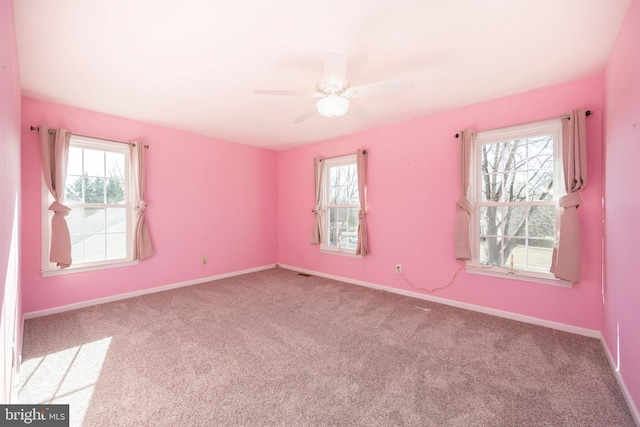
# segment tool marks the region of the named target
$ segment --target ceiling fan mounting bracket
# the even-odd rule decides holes
[[[328,85],[323,85],[319,84],[316,86],[319,92],[321,92],[325,97],[329,95],[333,95],[344,96],[349,86],[348,82],[344,81],[341,85],[330,84]]]

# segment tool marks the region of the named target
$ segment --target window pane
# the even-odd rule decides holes
[[[84,183],[84,203],[104,203],[104,178],[98,177],[90,177],[85,175],[83,179]]]
[[[106,152],[106,177],[111,178],[124,179],[125,165],[125,154],[121,153]]]
[[[83,165],[82,160],[82,155],[83,150],[78,147],[70,146],[68,154],[67,175],[74,175],[79,176],[83,174],[82,165]]]
[[[348,167],[348,171],[349,175],[348,184],[357,188],[358,177],[357,176],[357,166],[354,162],[354,164],[350,164]]]
[[[82,190],[82,176],[72,175],[67,175],[65,185],[65,202],[72,203],[80,203],[83,201]]]
[[[341,246],[351,249],[356,249],[357,246],[358,236],[357,232],[359,219],[358,218],[359,209],[349,208],[347,214],[348,212],[348,225],[346,229],[344,241],[341,242]]]
[[[70,230],[72,245],[72,257],[74,264],[86,262],[94,262],[106,260],[123,259],[127,257],[127,225],[126,221],[127,215],[127,208],[112,208],[104,209],[75,207],[67,217],[67,221]]]
[[[357,244],[357,233],[359,208],[333,207],[335,208],[328,208],[327,230],[328,234],[327,245],[333,247],[355,249]]]
[[[553,186],[553,174],[552,170],[537,170],[533,171],[529,171],[529,179],[528,196],[530,201],[547,200],[553,200],[553,196],[552,192]]]
[[[492,206],[487,207],[480,207],[480,234],[485,235],[502,235],[502,211],[500,207]]]
[[[526,161],[526,142],[522,140],[510,140],[503,142],[483,145],[482,158],[482,170],[484,173],[507,172],[523,167]]]
[[[77,264],[85,262],[84,259],[84,241],[82,235],[75,235],[71,234],[72,255],[71,253],[72,259],[72,263]]]
[[[337,188],[338,195],[337,204],[342,205],[347,205],[349,202],[349,189],[346,185],[342,185]]]
[[[107,199],[107,203],[124,203],[125,199],[124,188],[124,181],[119,179],[108,179],[107,182],[106,193]]]
[[[105,209],[86,208],[84,218],[84,234],[105,233]]]
[[[551,265],[553,248],[553,240],[528,239],[529,247],[528,253],[529,255],[529,264],[528,266],[530,270],[548,273]]]
[[[482,168],[481,169],[482,173],[489,173],[496,172],[495,162],[493,160],[495,156],[495,152],[497,149],[495,144],[484,144],[481,148],[481,164]]]
[[[84,215],[84,208],[80,207],[74,207],[70,212],[66,218],[66,220],[70,234],[82,234],[83,221]]]
[[[341,184],[344,185],[353,185],[354,182],[356,178],[356,176],[355,171],[356,173],[355,165],[345,165],[341,167],[341,173],[342,179]]]
[[[555,237],[555,206],[534,206],[530,208],[529,217],[529,237],[538,237],[547,238],[553,240]]]
[[[484,244],[484,248],[482,248],[480,258],[481,264],[486,265],[502,265],[501,260],[501,239],[497,237],[493,236],[486,236]]]
[[[339,204],[346,204],[353,203],[354,197],[354,188],[355,190],[355,198],[357,198],[357,169],[355,165],[343,165],[330,168],[330,177],[329,184],[333,191],[330,195],[330,200],[334,200],[334,203]]]
[[[488,263],[488,257],[487,253],[488,253],[486,238],[485,236],[480,236],[479,258],[479,261],[481,265],[487,265]]]
[[[105,151],[100,151],[88,149],[84,149],[84,172],[91,177],[105,177]]]
[[[349,205],[358,205],[360,204],[359,199],[359,195],[357,183],[356,181],[355,185],[350,186],[349,189],[349,194],[348,201],[347,201]]]
[[[526,201],[527,192],[527,172],[516,171],[508,174],[506,178],[506,182],[504,184],[505,188],[503,198],[503,202],[517,202]]]
[[[107,208],[106,211],[107,232],[111,233],[120,232],[126,232],[126,219],[127,221],[126,212],[126,208]]]
[[[505,168],[505,170],[518,170],[526,168],[527,156],[527,149],[526,140],[518,139],[507,142],[505,147],[506,151],[505,156],[508,160],[508,167]]]
[[[329,186],[329,189],[328,202],[330,205],[334,205],[338,204],[338,187],[333,186]]]
[[[510,206],[497,209],[496,218],[502,213],[503,220],[503,229],[506,235],[488,236],[483,234],[479,235],[480,243],[479,263],[483,265],[498,265],[509,269],[513,260],[513,268],[517,270],[526,269],[536,271],[548,272],[551,260],[551,253],[554,241],[554,206],[520,206],[514,207]],[[525,239],[527,230],[530,235],[538,236],[542,238]],[[493,207],[482,207],[482,210],[496,209]],[[484,229],[488,228],[485,224]]]
[[[329,175],[330,185],[334,186],[339,185],[342,183],[340,182],[341,172],[340,167],[332,167],[328,169],[330,173]]]
[[[508,236],[523,236],[526,232],[526,216],[529,210],[529,207],[519,206],[507,206],[503,208],[504,216],[503,233]]]
[[[90,262],[101,261],[105,260],[105,234],[100,234],[86,235],[85,233],[84,240],[84,262]]]
[[[528,139],[528,152],[529,162],[528,169],[546,169],[553,170],[553,137],[550,135],[544,135],[542,136]]]
[[[508,269],[526,269],[527,263],[527,246],[526,244],[527,240],[523,238],[505,238],[503,245],[504,248],[503,253],[504,256],[502,266]]]
[[[348,234],[347,227],[339,227],[338,243],[338,247],[342,248],[346,248],[348,244]]]
[[[122,259],[127,257],[126,244],[126,233],[111,233],[106,235],[107,249],[106,255],[106,259],[112,260],[115,259]]]
[[[328,193],[328,203],[331,205],[359,205],[359,197],[357,183],[357,170],[355,165],[344,165],[329,168]]]
[[[355,249],[357,241],[357,231],[358,209],[350,208],[328,208],[328,217],[327,230],[328,234],[327,245],[331,247]]]
[[[482,173],[492,173],[499,172],[503,170],[503,163],[502,159],[503,153],[503,143],[496,143],[494,144],[486,144],[482,146]]]
[[[503,192],[503,174],[502,173],[498,174],[487,174],[482,176],[483,181],[482,183],[483,187],[482,194],[482,201],[490,201],[497,202],[501,201],[501,197]]]
[[[340,227],[345,227],[347,223],[347,213],[345,208],[338,208],[337,210],[336,208],[337,218],[337,226]]]
[[[337,247],[337,232],[338,234],[337,225],[337,217],[336,212],[337,208],[329,208],[327,214],[328,212],[327,229],[327,245],[333,247]]]

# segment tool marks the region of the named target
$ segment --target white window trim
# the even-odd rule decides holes
[[[471,187],[469,193],[469,199],[475,207],[470,219],[471,249],[472,259],[466,263],[466,269],[469,273],[564,287],[572,287],[574,283],[555,278],[552,273],[546,273],[521,270],[514,270],[498,266],[487,266],[479,264],[479,212],[477,196],[480,183],[479,159],[481,144],[500,142],[505,140],[538,135],[542,133],[552,133],[554,137],[554,192],[557,200],[565,194],[561,159],[562,127],[561,119],[557,118],[481,132],[477,133],[471,156]],[[559,226],[560,208],[556,201],[555,217],[557,230]]]
[[[323,159],[323,170],[322,197],[322,207],[325,212],[321,219],[322,242],[320,246],[320,252],[329,254],[360,258],[364,256],[356,254],[356,249],[339,248],[328,246],[327,241],[327,224],[328,212],[326,208],[328,201],[328,187],[327,182],[329,178],[328,168],[332,167],[353,164],[357,164],[357,153],[336,157]]]
[[[348,257],[359,258],[365,258],[361,255],[359,255],[355,254],[355,250],[347,250],[339,248],[331,248],[327,246],[328,247],[321,247],[320,250],[321,253],[344,256]]]
[[[476,266],[467,264],[465,268],[467,272],[473,274],[503,278],[513,280],[517,280],[549,285],[569,288],[573,287],[573,283],[565,280],[555,278],[550,274],[532,272],[522,271],[517,271],[511,272],[507,269],[501,267],[491,266]]]
[[[83,263],[79,265],[72,265],[64,269],[59,268],[49,261],[49,257],[51,244],[51,221],[54,214],[48,208],[54,200],[47,187],[43,174],[41,174],[41,181],[42,239],[41,276],[46,277],[107,269],[136,265],[139,261],[133,259],[133,233],[134,211],[131,203],[127,211],[127,235],[129,240],[127,250],[127,258],[89,263]],[[126,152],[129,162],[125,165],[131,175],[130,153],[128,147],[120,143],[104,141],[87,137],[73,135],[71,139],[74,143],[71,145],[92,149],[102,149],[106,151]],[[131,186],[133,180],[129,179],[128,188],[125,189],[126,193],[126,198],[130,200],[133,189]]]

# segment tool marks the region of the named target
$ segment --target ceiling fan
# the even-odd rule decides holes
[[[282,90],[254,90],[258,94],[296,96],[319,98],[316,104],[297,118],[293,123],[301,123],[316,114],[330,118],[339,117],[347,113],[361,120],[368,120],[372,114],[351,100],[354,98],[389,95],[405,92],[413,89],[413,82],[407,81],[398,81],[378,82],[351,87],[346,79],[347,69],[347,58],[345,53],[328,49],[323,62],[324,76],[317,85],[317,91],[313,92]]]

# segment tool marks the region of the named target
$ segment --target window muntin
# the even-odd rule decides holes
[[[553,246],[559,218],[558,200],[562,189],[560,154],[561,120],[550,120],[505,129],[478,133],[475,144],[474,169],[471,192],[476,208],[472,217],[472,259],[467,265],[497,272],[553,279],[549,271],[551,264]]]
[[[68,271],[132,261],[132,213],[129,145],[103,141],[73,135],[70,140],[65,187],[65,197],[64,204],[72,209],[66,219],[70,234],[72,250],[72,265],[63,271]],[[51,218],[47,210],[49,203],[44,206],[47,228],[45,247],[46,257],[43,261],[43,271],[57,271],[56,267],[48,261]],[[49,202],[53,201],[48,195]]]
[[[341,157],[324,160],[323,208],[325,212],[322,223],[323,233],[323,243],[321,249],[327,251],[351,254],[355,254],[358,240],[358,228],[360,204],[358,189],[357,160],[355,154]]]

